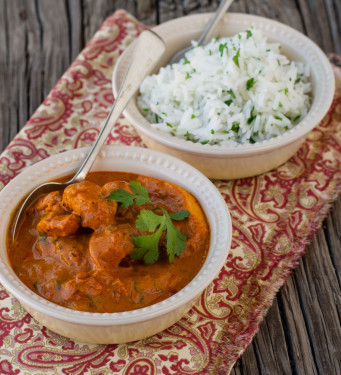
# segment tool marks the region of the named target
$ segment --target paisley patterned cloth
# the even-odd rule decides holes
[[[97,374],[153,375],[158,374],[227,374],[251,340],[275,295],[303,253],[307,243],[321,223],[332,200],[336,198],[341,186],[341,69],[334,67],[337,83],[335,98],[327,115],[318,127],[310,133],[306,141],[294,157],[277,169],[257,177],[232,181],[214,180],[230,209],[233,221],[233,239],[231,252],[219,275],[202,295],[200,300],[183,319],[168,329],[154,336],[134,343],[115,345],[91,345],[73,341],[55,334],[36,322],[8,292],[0,286],[0,373],[9,375],[24,374]],[[25,168],[50,155],[74,148],[92,144],[113,101],[111,78],[114,65],[122,51],[133,41],[144,27],[124,11],[119,11],[107,20],[58,83],[26,125],[0,157],[0,188],[5,185]],[[144,146],[128,121],[121,117],[107,143]],[[338,56],[334,56],[334,62],[340,62]]]

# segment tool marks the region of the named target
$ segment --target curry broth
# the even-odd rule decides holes
[[[87,182],[75,192],[70,189],[62,194],[56,193],[40,198],[27,211],[20,226],[16,241],[12,241],[11,230],[16,212],[13,213],[12,220],[7,235],[7,246],[10,263],[15,272],[25,285],[45,299],[71,309],[93,312],[116,312],[133,310],[154,304],[167,298],[179,291],[191,281],[202,267],[207,255],[210,239],[209,226],[200,205],[193,196],[175,185],[167,182],[135,174],[120,172],[90,172],[87,178]],[[186,210],[190,212],[189,218],[179,221],[173,220],[175,227],[187,236],[186,244],[188,248],[170,264],[165,248],[166,244],[165,234],[161,236],[159,249],[160,255],[158,261],[153,264],[146,264],[141,260],[132,260],[131,255],[134,246],[133,240],[136,236],[150,234],[137,229],[135,223],[140,210],[148,207],[135,205],[125,209],[102,196],[114,180],[124,186],[131,181],[138,181],[146,188],[153,203],[171,212]],[[84,202],[80,198],[80,189],[88,201]],[[50,214],[58,206],[61,211],[56,214]],[[100,195],[93,193],[91,189],[102,192]],[[66,181],[68,177],[60,179]]]

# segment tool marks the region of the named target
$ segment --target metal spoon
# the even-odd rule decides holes
[[[73,183],[83,181],[86,177],[103,145],[120,115],[130,100],[137,91],[146,75],[151,71],[161,57],[165,50],[165,45],[162,39],[155,33],[150,30],[147,30],[142,32],[137,41],[132,58],[132,59],[122,83],[116,99],[104,124],[96,140],[87,157],[80,168],[72,179],[66,183],[49,182],[42,184],[35,188],[27,197],[23,203],[17,214],[13,228],[12,235],[14,241],[19,221],[22,215],[25,210],[39,195],[48,193],[54,190],[61,190]]]
[[[212,34],[214,30],[225,13],[233,1],[234,0],[222,0],[219,5],[219,6],[216,11],[212,18],[209,22],[204,31],[202,35],[198,41],[199,42],[197,43],[202,45],[207,43],[210,41]],[[190,46],[180,51],[174,55],[170,61],[170,64],[176,63],[180,61],[184,57],[187,52],[193,48],[194,47]]]

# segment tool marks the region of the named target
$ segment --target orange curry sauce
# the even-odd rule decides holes
[[[138,309],[161,301],[176,293],[191,281],[199,271],[207,256],[210,237],[209,228],[203,212],[197,200],[190,194],[181,188],[171,183],[136,174],[117,172],[93,172],[88,175],[87,181],[67,187],[63,192],[53,192],[41,197],[27,210],[15,241],[11,237],[11,226],[8,231],[7,240],[8,256],[15,272],[25,285],[47,300],[72,309],[93,312],[117,312]],[[162,207],[171,213],[186,210],[190,212],[189,218],[179,221],[173,220],[173,224],[187,236],[186,250],[170,264],[165,250],[166,244],[164,233],[160,238],[159,247],[160,256],[158,261],[150,265],[132,259],[131,254],[134,248],[133,237],[152,234],[137,229],[135,223],[141,209],[150,209],[150,203],[139,206],[135,204],[123,210],[121,203],[106,199],[112,190],[122,188],[131,193],[129,182],[134,180],[139,181],[147,190],[154,205]]]

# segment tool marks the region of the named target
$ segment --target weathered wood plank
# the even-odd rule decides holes
[[[41,24],[43,38],[42,39],[44,79],[43,85],[44,89],[44,97],[47,96],[51,89],[52,89],[71,62],[71,41],[69,37],[71,31],[69,27],[66,5],[65,2],[60,1],[38,0],[38,7],[39,17]]]
[[[38,11],[38,3],[32,1],[26,2],[26,6],[25,13],[26,11],[27,39],[27,50],[26,54],[28,83],[26,89],[28,101],[28,118],[33,113],[40,104],[44,98],[44,89],[43,85],[44,79],[44,63],[43,46],[42,42],[43,38],[43,32]],[[22,127],[25,123],[25,121],[18,126]]]
[[[5,64],[6,70],[4,77],[4,95],[0,101],[4,101],[4,108],[7,113],[7,117],[8,121],[7,126],[4,130],[5,131],[4,138],[7,142],[15,136],[19,129],[20,124],[25,122],[28,116],[27,109],[27,96],[25,90],[27,86],[27,72],[26,59],[22,57],[27,48],[26,27],[23,21],[24,13],[24,6],[23,1],[16,0],[11,2],[6,2],[5,17],[5,24],[7,35],[6,39],[7,43],[6,60]],[[11,20],[9,25],[8,20]]]
[[[79,53],[83,48],[85,44],[83,36],[83,19],[82,0],[69,0],[66,2],[67,20],[69,27],[70,32],[69,36],[70,40],[70,55],[71,61],[75,60]]]
[[[10,121],[9,113],[9,109],[7,101],[6,89],[7,85],[8,54],[8,46],[9,40],[7,18],[7,2],[0,2],[0,69],[0,134],[0,146],[2,151],[8,143],[10,139],[8,132],[9,125]]]
[[[299,374],[313,375],[318,374],[310,344],[309,333],[307,330],[305,322],[305,318],[300,305],[300,298],[297,289],[297,279],[292,276],[281,290],[278,296],[280,302],[282,319],[283,319],[286,330],[286,338],[293,369],[292,373]]]
[[[341,195],[333,205],[333,206],[329,215],[327,218],[323,227],[328,243],[328,247],[330,254],[331,261],[336,274],[337,279],[340,287],[341,287],[341,253],[340,249],[341,239]],[[339,303],[337,306],[338,310],[338,314],[341,322],[341,307]]]
[[[333,42],[332,31],[331,33],[330,27],[326,27],[326,25],[329,25],[329,21],[325,1],[323,0],[314,0],[308,2],[304,0],[298,0],[298,4],[302,15],[302,19],[304,23],[304,29],[307,35],[314,41],[327,53],[334,51],[336,49]],[[337,2],[335,0],[335,5]]]
[[[300,298],[300,304],[302,308],[316,365],[319,373],[326,374],[341,374],[341,338],[340,321],[336,317],[338,316],[337,307],[341,305],[341,298],[338,280],[332,263],[323,230],[320,230],[313,239],[311,246],[309,246],[306,256],[302,258],[301,264],[294,276],[297,281],[298,291]]]
[[[268,312],[267,317],[262,323],[259,331],[254,340],[256,351],[258,365],[262,374],[289,374],[291,370],[290,362],[285,337],[284,330],[287,329],[283,325],[277,300],[275,299],[271,307]],[[273,350],[268,350],[270,344]]]

